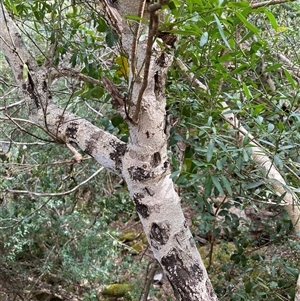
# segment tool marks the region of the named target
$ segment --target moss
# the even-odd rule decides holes
[[[133,230],[129,231],[128,231],[121,233],[120,232],[119,239],[124,242],[126,241],[129,242],[134,240],[138,238],[139,237],[141,233]]]
[[[123,297],[133,290],[133,286],[130,284],[122,283],[124,284],[112,284],[104,287],[102,293],[104,295],[115,297]]]

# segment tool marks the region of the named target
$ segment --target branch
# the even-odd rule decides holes
[[[136,107],[134,115],[132,119],[133,123],[138,123],[142,100],[143,99],[143,95],[147,87],[148,83],[149,71],[151,59],[153,44],[158,30],[159,22],[159,17],[157,11],[162,8],[163,5],[168,3],[170,1],[168,0],[160,0],[157,3],[149,5],[148,10],[150,14],[149,25],[149,30],[146,49],[145,63],[144,68],[143,82],[139,92],[137,101],[136,102]]]
[[[117,6],[113,3],[117,1],[100,0],[101,3],[104,10],[104,13],[106,17],[106,19],[118,33],[120,35],[122,34],[123,30],[123,20],[121,16],[115,6]]]
[[[49,69],[43,67],[39,67],[27,49],[15,25],[3,5],[0,8],[0,48],[3,52],[12,70],[17,84],[21,89],[24,95],[24,99],[29,105],[29,111],[30,119],[41,127],[57,142],[70,144],[75,143],[81,150],[95,158],[98,162],[108,169],[119,175],[121,175],[123,157],[126,151],[126,144],[113,135],[95,126],[88,121],[71,113],[66,110],[61,108],[54,103],[48,86],[49,74]],[[113,83],[108,78],[103,78],[101,83],[113,97],[120,106],[123,104],[123,97]],[[76,76],[82,79],[92,81],[98,85],[100,82],[75,71],[64,69],[60,73]],[[51,70],[54,76],[58,76],[59,72]]]
[[[24,190],[17,190],[7,189],[4,191],[5,193],[16,194],[28,195],[32,196],[45,197],[55,197],[64,196],[72,193],[76,191],[82,186],[88,182],[100,173],[104,168],[105,167],[102,167],[99,169],[88,178],[70,190],[60,193],[41,193]],[[36,209],[39,210],[40,208]]]
[[[50,71],[51,77],[53,79],[65,76],[76,78],[83,81],[91,83],[97,86],[103,87],[110,95],[112,99],[112,103],[115,105],[118,110],[124,108],[124,102],[123,97],[118,88],[110,79],[104,76],[102,76],[102,80],[98,80],[94,78],[84,74],[80,72],[69,68],[57,69],[52,68]]]
[[[271,1],[266,1],[254,3],[250,4],[250,6],[254,9],[260,8],[261,7],[275,5],[284,3],[288,3],[298,1],[296,0],[269,0]]]
[[[66,143],[67,148],[72,152],[74,156],[71,158],[74,159],[77,163],[81,163],[83,159],[82,155],[70,144],[68,143]]]
[[[133,116],[132,121],[137,124],[139,120],[139,115],[140,113],[142,100],[145,89],[146,90],[148,83],[149,70],[150,66],[152,51],[153,42],[158,29],[159,19],[156,10],[154,10],[150,12],[149,30],[146,51],[145,62],[143,80],[143,82],[139,92],[137,102],[136,100],[136,105],[135,112]]]

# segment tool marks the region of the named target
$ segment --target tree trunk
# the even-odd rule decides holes
[[[167,153],[167,137],[165,131],[165,112],[166,103],[165,84],[168,69],[172,63],[172,54],[160,49],[152,40],[158,20],[157,13],[158,7],[150,6],[148,14],[146,5],[144,17],[149,20],[149,31],[139,23],[123,19],[122,14],[136,15],[141,16],[146,1],[142,0],[138,3],[124,0],[112,7],[109,1],[102,1],[106,13],[121,38],[121,47],[126,54],[128,58],[131,73],[128,88],[128,97],[119,102],[119,111],[127,120],[130,132],[130,141],[127,145],[114,136],[94,126],[87,121],[58,107],[53,101],[47,84],[52,81],[50,69],[38,66],[26,48],[13,22],[7,13],[1,11],[0,20],[1,34],[0,47],[4,53],[12,69],[16,81],[29,105],[30,111],[30,118],[42,127],[55,140],[62,143],[73,143],[92,156],[105,167],[122,176],[126,182],[155,257],[161,265],[170,281],[178,300],[204,300],[208,301],[217,299],[183,214],[180,203],[180,199],[175,190],[170,175],[170,165]],[[150,37],[144,41],[138,41],[138,35],[143,31]],[[108,92],[114,97],[119,96],[116,87],[111,87]]]

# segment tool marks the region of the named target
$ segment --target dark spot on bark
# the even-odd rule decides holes
[[[30,97],[34,105],[34,108],[31,104],[32,109],[40,109],[39,98],[36,92],[35,85],[30,72],[27,73],[28,79],[26,82],[27,83],[22,84],[22,88],[24,92],[25,93]],[[30,69],[28,63],[24,63],[27,65],[28,71],[30,71]],[[24,66],[20,66],[20,67],[23,71]],[[20,80],[25,80],[22,78],[20,78]]]
[[[124,155],[127,150],[127,147],[125,143],[120,143],[114,140],[112,140],[109,144],[114,148],[114,152],[110,153],[110,159],[114,161],[115,162],[115,166],[118,171],[121,171],[122,169],[122,162]]]
[[[170,233],[170,228],[167,222],[163,222],[165,223],[153,223],[151,227],[150,234],[150,238],[152,247],[158,249],[163,245],[164,245],[168,242]]]
[[[145,197],[144,195],[140,193],[137,193],[133,195],[133,200],[135,204],[136,210],[143,218],[148,218],[150,214],[149,207],[144,204],[142,204],[141,199]]]
[[[164,163],[164,168],[167,169],[169,165],[169,163],[170,162],[166,161]]]
[[[151,188],[145,187],[144,189],[148,195],[153,196],[155,195],[155,193]]]
[[[164,44],[169,46],[173,48],[174,46],[175,48],[175,44],[177,40],[177,35],[167,32],[165,32],[159,31],[158,36],[158,38],[163,39],[161,40],[165,43]]]
[[[150,135],[149,131],[146,131],[146,137],[149,138],[150,136]]]
[[[47,92],[47,86],[46,81],[43,81],[43,87],[42,88],[44,92]]]
[[[163,85],[161,84],[163,83],[162,80],[161,75],[160,77],[160,73],[158,70],[156,73],[155,71],[154,78],[154,92],[156,96],[157,97],[163,93],[164,89]]]
[[[128,171],[131,179],[137,181],[142,181],[147,179],[150,178],[150,172],[147,170],[143,168],[139,167],[131,166],[133,167],[128,168]]]
[[[155,84],[159,85],[158,84],[159,80],[158,70],[154,75]]]
[[[159,152],[155,152],[152,156],[150,164],[151,164],[151,167],[155,167],[154,168],[158,166],[161,162],[161,157]]]
[[[191,266],[191,270],[193,277],[194,277],[198,279],[203,279],[203,270],[198,264],[194,264]]]
[[[186,264],[184,264],[176,248],[172,248],[167,255],[162,258],[161,263],[164,267],[167,272],[167,275],[171,283],[173,283],[173,287],[176,293],[180,296],[180,300],[195,300],[193,297],[194,293],[193,289],[199,282],[203,281],[203,269],[196,264],[189,266]]]
[[[98,132],[93,133],[89,139],[85,141],[86,146],[87,144],[85,151],[87,154],[92,155],[97,146],[97,141],[101,138],[102,134],[102,132],[100,131],[96,131]]]
[[[166,65],[166,61],[165,54],[164,52],[162,53],[161,54],[157,59],[156,62],[157,65],[161,67],[165,67]]]
[[[70,122],[67,126],[66,132],[66,136],[71,142],[73,142],[71,141],[76,142],[77,138],[77,133],[79,125],[77,122]]]

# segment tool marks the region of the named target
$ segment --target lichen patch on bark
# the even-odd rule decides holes
[[[65,134],[66,133],[67,140],[71,142],[76,142],[77,138],[77,134],[79,126],[80,125],[76,122],[70,122],[67,126],[66,130]]]
[[[126,144],[119,143],[113,140],[109,143],[114,149],[114,151],[109,154],[111,161],[112,159],[115,163],[115,166],[118,171],[122,171],[122,162],[125,152],[126,154],[127,148]]]
[[[128,168],[128,170],[131,180],[136,181],[142,181],[150,178],[150,171],[141,167],[135,166],[131,166],[133,167]]]
[[[86,149],[84,150],[87,154],[92,155],[92,154],[97,147],[97,142],[101,137],[102,136],[100,131],[98,131],[94,133],[88,138],[85,143],[86,145]]]

